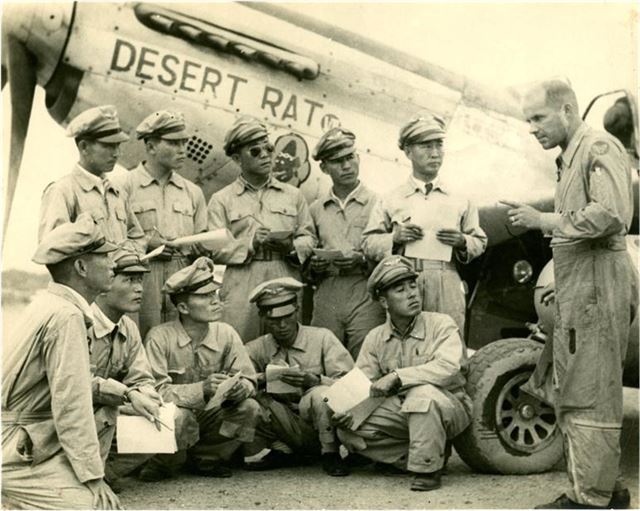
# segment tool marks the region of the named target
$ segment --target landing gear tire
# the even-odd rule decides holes
[[[519,387],[527,381],[544,347],[539,342],[528,339],[512,338],[494,342],[477,351],[470,361],[466,388],[473,402],[471,425],[453,441],[456,450],[464,462],[477,472],[505,474],[529,474],[547,471],[557,464],[563,455],[562,440],[553,409],[544,403],[521,391]]]

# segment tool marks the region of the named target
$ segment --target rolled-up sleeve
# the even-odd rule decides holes
[[[366,257],[373,261],[380,261],[385,257],[391,255],[393,250],[393,235],[392,231],[393,227],[391,220],[386,212],[386,200],[383,199],[376,202],[371,211],[368,223],[362,235],[362,249]]]
[[[466,248],[464,251],[456,250],[456,256],[459,261],[463,263],[467,263],[481,255],[485,251],[487,244],[487,238],[486,234],[480,226],[478,208],[469,201],[465,210],[462,215],[460,228],[466,242]]]
[[[252,236],[240,236],[236,238],[235,235],[223,249],[212,252],[214,262],[222,264],[231,264],[235,265],[244,263],[249,256],[252,250]],[[212,195],[207,207],[208,226],[208,230],[214,230],[224,228],[229,228],[229,222],[224,205],[216,195]]]
[[[308,204],[300,192],[297,195],[297,227],[295,231],[293,243],[295,249],[299,260],[302,264],[310,256],[314,247],[317,246],[317,240],[313,220],[310,213]]]

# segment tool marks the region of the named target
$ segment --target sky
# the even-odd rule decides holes
[[[638,75],[638,15],[633,3],[428,3],[340,3],[283,4],[288,8],[353,31],[495,87],[513,86],[552,76],[565,76],[572,82],[582,108],[598,93],[621,88],[629,88],[637,93]],[[73,141],[65,137],[63,129],[50,118],[44,106],[44,93],[41,88],[36,93],[26,148],[9,226],[3,248],[3,269],[16,268],[31,271],[45,271],[30,261],[35,250],[40,198],[45,185],[70,171],[77,158]],[[7,168],[10,126],[10,100],[7,87],[2,96],[3,138],[3,180]]]

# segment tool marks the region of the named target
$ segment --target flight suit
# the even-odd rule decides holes
[[[398,394],[389,397],[354,431],[339,429],[337,434],[347,448],[373,460],[390,464],[416,473],[432,473],[444,466],[446,440],[455,437],[469,425],[472,402],[464,390],[465,382],[463,371],[467,363],[466,348],[459,335],[457,327],[451,317],[439,313],[423,312],[416,316],[411,332],[404,336],[396,330],[389,320],[371,331],[364,341],[356,365],[373,381],[395,370],[400,378],[402,385]]]
[[[120,186],[125,193],[131,208],[143,230],[147,241],[159,231],[162,236],[170,240],[207,231],[207,216],[206,203],[201,189],[190,181],[173,171],[164,187],[149,174],[142,163],[126,175]],[[143,300],[139,314],[140,333],[143,338],[151,327],[177,318],[177,312],[169,298],[160,291],[167,278],[190,263],[188,250],[184,248],[167,260],[156,257],[149,261],[149,274],[145,276],[143,287]]]
[[[637,299],[632,292],[636,277],[626,247],[625,236],[631,223],[633,211],[632,177],[625,151],[616,138],[582,124],[557,160],[558,176],[555,198],[555,212],[541,214],[543,232],[552,236],[551,244],[554,262],[556,315],[553,339],[552,387],[558,423],[563,434],[570,488],[566,493],[571,500],[588,505],[607,506],[619,472],[620,438],[623,414],[622,373],[629,335],[632,305]]]
[[[367,290],[368,267],[365,261],[360,267],[343,271],[333,267],[324,275],[312,275],[318,282],[314,295],[312,325],[330,329],[342,342],[355,360],[367,332],[385,321],[385,313],[381,306],[371,298]],[[364,185],[360,184],[346,200],[345,205],[330,191],[312,204],[310,210],[320,247],[324,249],[337,249],[347,251],[361,251],[362,233],[367,224],[370,212],[377,199]]]
[[[487,243],[486,235],[480,226],[477,208],[467,200],[451,195],[445,185],[437,181],[433,185],[433,189],[426,193],[425,184],[410,176],[406,182],[386,195],[372,210],[369,222],[363,234],[363,248],[366,256],[375,261],[379,261],[386,256],[393,254],[404,254],[405,246],[394,245],[392,231],[395,223],[404,223],[411,216],[412,204],[425,200],[434,202],[442,208],[455,209],[458,219],[458,227],[465,237],[466,243],[466,252],[454,249],[455,257],[462,263],[466,264],[483,253]],[[466,310],[465,297],[466,292],[453,261],[443,261],[409,258],[414,264],[414,270],[419,273],[418,281],[422,294],[422,307],[424,311],[447,313],[453,318],[463,336]],[[420,220],[413,218],[410,222],[420,224]]]
[[[208,203],[208,230],[228,228],[236,239],[224,249],[213,253],[213,262],[227,265],[221,292],[224,308],[224,321],[234,327],[244,342],[254,339],[262,333],[257,309],[248,303],[249,293],[260,283],[279,277],[292,277],[300,280],[300,271],[284,259],[284,254],[262,248],[255,252],[251,243],[257,227],[264,226],[274,231],[293,231],[293,246],[300,262],[305,262],[316,242],[313,232],[313,225],[306,202],[299,190],[272,177],[261,189],[257,190],[240,176],[236,181],[214,194]]]
[[[48,185],[43,194],[41,203],[38,239],[41,240],[43,236],[61,224],[68,222],[74,222],[79,214],[85,212],[90,213],[96,223],[100,228],[107,240],[117,244],[128,239],[134,242],[137,251],[144,253],[146,246],[142,229],[120,189],[108,180],[102,181],[77,164],[71,173]]]
[[[91,380],[86,325],[91,322],[91,310],[85,299],[69,287],[50,282],[47,290],[35,298],[27,308],[22,320],[9,338],[4,343],[2,385],[2,492],[3,508],[31,508],[92,509],[93,493],[82,483],[104,477],[103,461],[109,449],[115,426],[115,414],[101,414],[94,417],[91,393]]]
[[[259,427],[253,452],[258,452],[276,440],[281,440],[295,451],[307,453],[317,450],[319,444],[322,454],[338,452],[335,430],[330,421],[332,413],[323,399],[325,392],[332,383],[353,368],[353,360],[349,353],[328,329],[299,325],[299,330],[294,344],[288,349],[280,347],[271,334],[264,335],[246,344],[246,348],[257,372],[264,373],[268,364],[282,365],[285,361],[289,366],[297,365],[302,371],[309,371],[320,376],[320,384],[307,390],[302,394],[285,394],[271,395],[266,393],[266,389],[260,392],[257,398],[261,405],[268,411],[266,424]]]
[[[228,324],[217,322],[209,324],[209,333],[196,347],[178,319],[152,328],[145,339],[146,350],[156,382],[156,388],[164,400],[176,404],[178,412],[176,416],[176,440],[180,452],[175,455],[159,455],[155,458],[168,465],[173,465],[184,459],[186,448],[196,464],[202,466],[228,459],[243,444],[253,442],[256,424],[260,417],[260,407],[254,399],[249,398],[226,407],[204,410],[206,403],[203,392],[203,382],[210,374],[223,372],[231,374],[242,371],[242,384],[250,388],[252,395],[255,390],[255,371],[238,335]]]
[[[98,410],[104,406],[123,408],[131,406],[125,404],[125,394],[128,390],[135,389],[143,393],[148,392],[154,393],[155,381],[135,322],[125,315],[115,324],[104,314],[95,301],[91,306],[94,322],[89,330],[93,401],[94,409]],[[105,469],[107,480],[112,481],[126,475],[153,455],[137,454],[118,454],[112,445]],[[130,414],[135,413],[131,408],[123,412]]]

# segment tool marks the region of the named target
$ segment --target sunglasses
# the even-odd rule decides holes
[[[274,146],[271,144],[265,144],[267,145],[257,146],[252,147],[249,149],[249,153],[252,157],[256,158],[262,155],[263,149],[267,155],[268,155],[272,154],[274,150]]]

